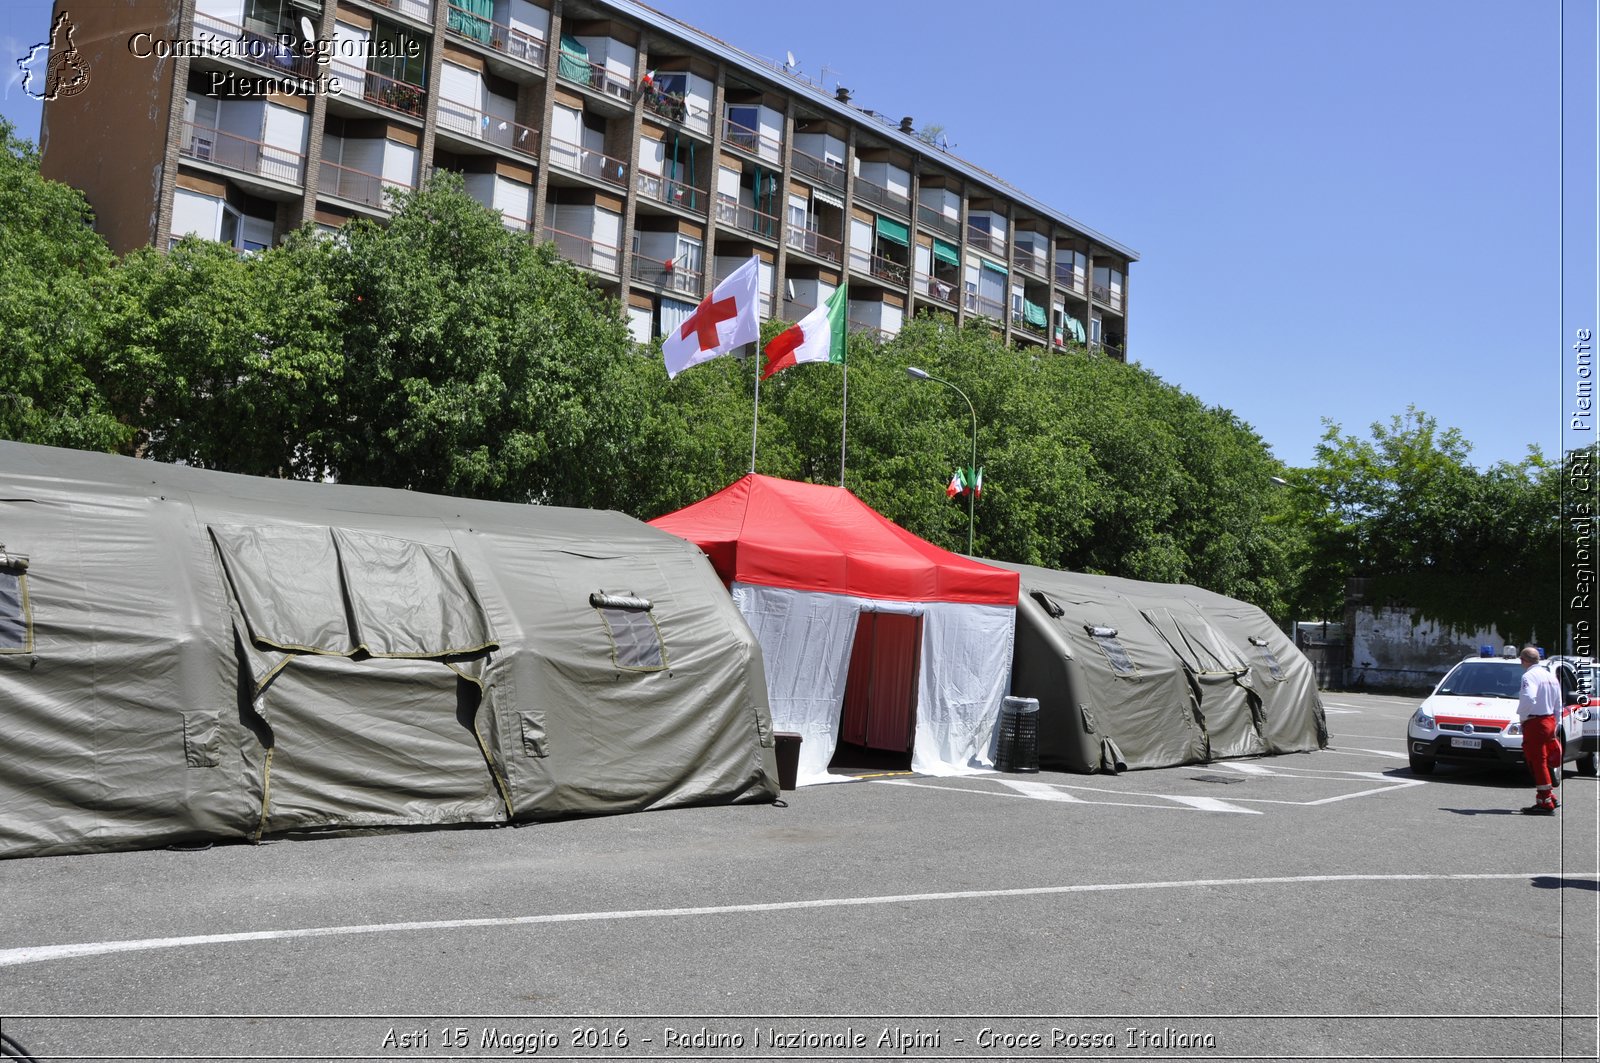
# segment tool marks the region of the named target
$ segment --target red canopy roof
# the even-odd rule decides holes
[[[724,581],[807,590],[820,590],[886,600],[1017,605],[1019,574],[973,561],[942,549],[897,526],[843,488],[797,482],[751,474],[706,499],[649,523],[700,546]]]

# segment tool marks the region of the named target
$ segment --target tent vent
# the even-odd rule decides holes
[[[1065,612],[1064,608],[1042,591],[1032,591],[1031,595],[1053,620],[1061,618]]]
[[[607,594],[603,592],[592,593],[589,597],[589,604],[593,607],[601,609],[611,609],[648,612],[653,608],[653,604],[650,600],[634,596],[614,595]]]
[[[11,561],[21,560],[22,565],[8,564],[0,567],[0,653],[31,653],[33,648],[32,629],[26,574],[26,559],[8,555]],[[0,557],[8,556],[0,552]]]
[[[1117,638],[1117,629],[1109,626],[1085,625],[1085,632],[1096,641],[1117,675],[1135,675],[1139,672],[1129,657],[1125,648]]]
[[[1266,640],[1253,636],[1249,636],[1248,640],[1252,646],[1256,647],[1267,664],[1268,668],[1273,679],[1280,681],[1284,680],[1285,676],[1276,657],[1269,648]]]
[[[3,543],[0,543],[0,569],[21,573],[26,571],[29,566],[29,559],[25,556],[7,552]]]

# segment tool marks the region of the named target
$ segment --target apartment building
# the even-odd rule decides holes
[[[119,252],[196,233],[250,252],[307,223],[334,229],[355,217],[385,218],[388,189],[411,189],[438,168],[462,173],[469,195],[500,213],[505,226],[549,242],[626,306],[633,335],[644,340],[675,328],[717,281],[753,255],[760,259],[764,315],[802,317],[848,279],[852,326],[892,336],[909,316],[927,309],[960,321],[983,319],[1019,345],[1085,342],[1125,358],[1130,250],[916,135],[912,117],[892,122],[821,87],[629,0],[132,0],[114,5],[56,0],[92,77],[86,91],[46,103],[41,141],[44,174],[85,190],[104,235]]]

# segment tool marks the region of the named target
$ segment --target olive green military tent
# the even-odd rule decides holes
[[[693,545],[618,513],[472,501],[401,491],[248,477],[0,441],[0,738],[7,767],[0,775],[0,856],[84,852],[312,830],[509,822],[777,797],[772,732],[760,649],[709,564]]]
[[[1040,762],[1045,766],[1087,772],[1175,766],[1223,758],[1315,750],[1327,746],[1325,718],[1310,664],[1258,608],[1200,588],[1056,571],[1024,565],[989,562],[1018,572],[1021,577],[1012,694],[1039,699]]]

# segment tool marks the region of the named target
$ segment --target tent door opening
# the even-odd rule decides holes
[[[914,736],[923,618],[891,613],[864,612],[859,615],[849,666],[839,728],[839,745],[833,761],[834,766],[909,766]]]

